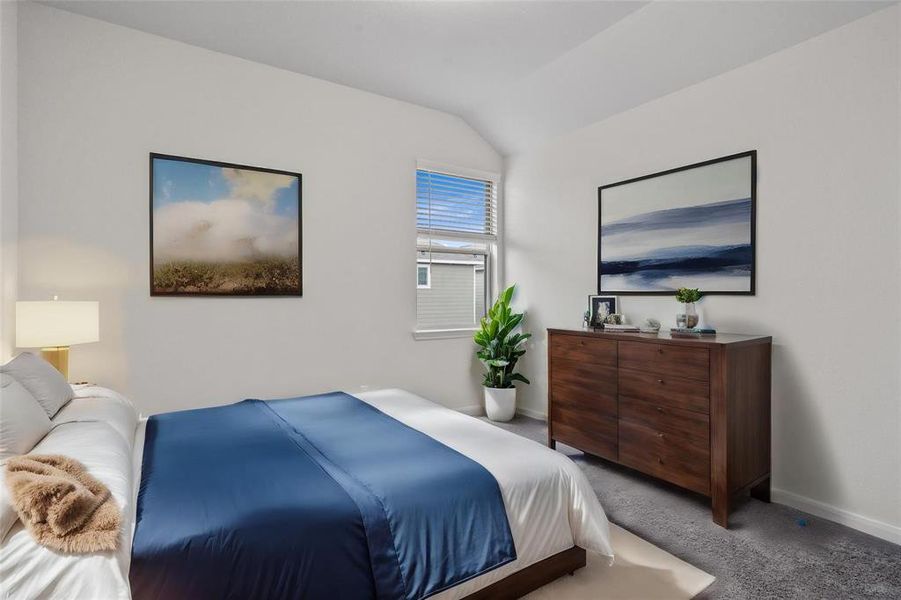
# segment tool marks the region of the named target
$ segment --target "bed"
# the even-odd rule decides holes
[[[495,480],[516,555],[505,556],[501,546],[488,569],[464,574],[454,586],[422,588],[424,595],[438,600],[517,597],[585,564],[585,550],[612,558],[607,519],[583,473],[568,458],[541,445],[402,390],[392,389],[351,394],[378,415],[386,416],[477,464]],[[142,544],[142,530],[135,531],[139,488],[148,486],[148,470],[142,470],[148,421],[139,420],[129,401],[113,391],[91,385],[77,390],[77,397],[53,419],[55,428],[31,452],[68,454],[85,464],[96,477],[108,485],[124,513],[121,546],[116,552],[79,556],[57,554],[35,544],[21,524],[14,525],[0,547],[0,579],[9,598],[131,598],[135,574],[146,554],[136,553],[140,560],[132,564],[132,541]],[[166,576],[150,569],[144,576]],[[255,408],[266,411],[266,402]],[[146,586],[139,597],[147,597]]]

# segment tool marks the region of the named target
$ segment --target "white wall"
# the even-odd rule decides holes
[[[14,333],[17,259],[16,251],[18,223],[17,206],[18,197],[17,146],[17,2],[0,2],[0,362],[7,362],[14,350],[15,337]]]
[[[521,285],[520,305],[529,309],[528,325],[538,337],[523,369],[534,385],[521,387],[524,411],[544,415],[546,404],[546,327],[579,327],[589,294],[596,290],[597,186],[748,149],[758,149],[757,293],[756,297],[708,297],[699,305],[708,322],[722,331],[773,335],[773,483],[783,499],[901,542],[901,394],[899,338],[901,331],[901,241],[899,237],[899,8],[893,7],[765,59],[587,127],[536,150],[509,158],[506,167],[506,280]],[[670,298],[620,297],[622,308],[633,323],[653,316],[672,326],[678,305]]]
[[[71,377],[99,382],[129,393],[145,413],[231,402],[247,397],[277,397],[359,386],[402,386],[455,407],[476,405],[480,398],[478,369],[470,339],[415,341],[415,160],[425,159],[490,171],[500,171],[500,156],[459,118],[30,3],[20,6],[19,51],[20,297],[36,300],[58,292],[63,299],[98,299],[101,304],[101,343],[72,347]],[[152,151],[296,171],[303,173],[303,299],[150,298],[148,287],[148,152]]]

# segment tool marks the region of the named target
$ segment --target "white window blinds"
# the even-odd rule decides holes
[[[416,172],[417,262],[417,331],[442,331],[475,328],[484,314],[489,288],[490,259],[497,236],[497,178],[490,176],[463,176],[440,170],[420,167]],[[428,267],[428,287],[423,285],[425,267]]]
[[[497,196],[495,182],[457,176],[421,169],[417,169],[417,228],[420,233],[433,237],[450,236],[478,237],[478,238],[495,240],[497,231]]]

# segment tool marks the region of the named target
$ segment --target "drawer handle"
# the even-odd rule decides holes
[[[665,436],[663,432],[657,432],[656,434],[658,438],[664,439]]]
[[[660,464],[664,464],[662,457],[657,457],[658,463]]]
[[[666,382],[662,379],[659,379],[657,380],[660,385],[664,385],[665,383]]]
[[[655,407],[656,409],[659,413],[663,413],[665,412],[663,408],[658,406],[659,407]]]
[[[662,348],[658,348],[658,354],[662,354],[664,353],[664,349]]]

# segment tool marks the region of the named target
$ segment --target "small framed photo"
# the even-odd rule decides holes
[[[601,327],[608,315],[617,313],[617,296],[595,295],[589,295],[589,325],[592,327]]]

